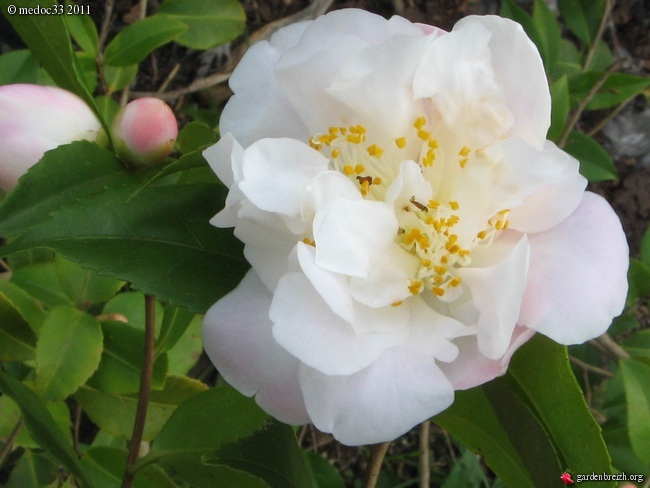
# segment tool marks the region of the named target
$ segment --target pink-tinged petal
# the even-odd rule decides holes
[[[279,282],[274,294],[269,316],[273,323],[273,335],[278,343],[302,362],[326,374],[339,375],[347,375],[357,372],[371,364],[386,350],[404,343],[408,337],[408,328],[402,328],[395,331],[358,334],[350,323],[346,322],[333,312],[314,288],[303,273],[288,273]]]
[[[329,160],[307,145],[292,139],[264,139],[255,143],[244,151],[242,168],[243,174],[243,179],[240,183],[240,189],[253,204],[263,210],[293,217],[300,215],[300,206],[307,183],[317,175],[328,169]]]
[[[316,263],[329,271],[358,277],[367,277],[373,264],[378,261],[393,242],[398,228],[398,223],[392,208],[385,203],[376,201],[336,199],[328,202],[322,206],[316,214],[313,226],[316,245]]]
[[[308,141],[309,134],[292,106],[279,87],[275,71],[275,65],[281,53],[279,49],[270,43],[263,41],[250,47],[230,78],[229,84],[234,94],[225,106],[220,119],[220,130],[224,133],[231,132],[244,147],[248,147],[256,141],[264,138],[289,137],[299,140]],[[277,43],[282,46],[286,41]],[[297,30],[303,30],[298,25]]]
[[[459,355],[454,361],[447,363],[439,363],[440,368],[451,382],[455,390],[465,390],[485,383],[504,374],[515,351],[525,343],[535,334],[533,330],[517,326],[514,331],[510,344],[506,352],[502,357],[495,360],[488,359],[480,353],[476,337],[460,337],[454,341],[459,349]]]
[[[283,422],[294,424],[302,424],[309,421],[299,385],[298,376],[299,362],[276,343],[272,336],[272,325],[268,317],[272,295],[251,269],[235,290],[211,307],[204,319],[203,330],[203,341],[206,352],[223,377],[243,394],[249,396],[256,395],[256,401],[266,411]]]
[[[562,344],[577,344],[598,336],[606,331],[614,317],[620,314],[623,309],[627,292],[628,245],[619,220],[610,206],[602,197],[587,191],[574,213],[557,226],[545,232],[529,235],[531,254],[528,283],[522,304],[519,323],[544,334]]]
[[[529,249],[526,237],[513,232],[500,237],[483,256],[474,254],[471,266],[459,269],[458,274],[471,292],[472,300],[479,313],[477,325],[477,338],[479,351],[489,359],[497,359],[503,356],[508,348],[519,314],[520,303],[526,287],[526,274],[529,256]],[[505,253],[503,257],[495,261],[498,256]]]
[[[316,427],[325,432],[330,432],[342,443],[348,445],[366,445],[391,440],[403,434],[419,423],[444,410],[453,402],[453,388],[434,360],[413,352],[408,346],[387,350],[369,367],[350,376],[330,376],[302,365],[300,372],[301,385],[309,415]]]
[[[468,16],[458,22],[454,27],[453,31],[462,30],[472,24],[479,24],[491,33],[488,44],[494,72],[494,79],[502,87],[507,106],[515,119],[508,135],[521,137],[531,144],[541,147],[546,137],[546,133],[550,125],[551,99],[544,67],[537,48],[525,33],[521,25],[511,20],[495,16]]]
[[[18,179],[33,165],[40,160],[44,152],[58,146],[78,140],[95,140],[101,124],[95,115],[82,99],[71,93],[56,87],[20,84],[0,86],[0,187],[8,191],[16,185]]]

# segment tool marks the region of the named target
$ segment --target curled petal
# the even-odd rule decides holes
[[[222,376],[243,394],[249,396],[256,395],[256,402],[270,414],[282,421],[294,424],[301,424],[309,421],[305,408],[298,380],[299,362],[276,343],[271,335],[272,325],[268,317],[272,295],[261,282],[252,269],[243,279],[236,289],[211,307],[204,318],[203,331],[203,342],[206,352]]]
[[[545,232],[529,235],[529,242],[531,251],[529,277],[520,313],[519,323],[544,334],[562,344],[577,344],[593,338],[605,332],[614,317],[622,312],[627,292],[628,245],[619,220],[610,206],[602,197],[587,191],[580,204],[573,214],[557,226]]]

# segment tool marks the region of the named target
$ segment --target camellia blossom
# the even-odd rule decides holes
[[[113,140],[117,154],[128,163],[136,167],[148,166],[162,162],[172,152],[178,133],[177,121],[172,110],[163,100],[152,97],[143,97],[130,102],[118,112],[113,123]]]
[[[493,16],[464,18],[449,32],[394,17],[389,20],[360,10],[342,10],[279,30],[270,40],[251,47],[229,80],[234,94],[220,118],[222,139],[204,154],[219,177],[230,189],[224,208],[211,222],[218,227],[233,227],[252,268],[236,289],[208,310],[203,330],[205,350],[226,380],[281,421],[297,424],[309,422],[348,445],[367,444],[393,439],[452,404],[455,390],[474,387],[504,373],[512,353],[538,331],[563,344],[577,344],[602,334],[624,305],[627,288],[628,247],[619,220],[603,198],[585,191],[586,181],[578,172],[578,162],[545,139],[549,125],[551,100],[540,55],[517,23]]]
[[[4,190],[9,191],[16,185],[19,178],[32,166],[39,161],[45,152],[58,146],[78,140],[95,140],[101,125],[96,116],[84,101],[74,94],[57,87],[22,84],[0,86],[0,187]]]

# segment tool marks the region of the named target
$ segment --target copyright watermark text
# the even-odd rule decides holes
[[[11,4],[7,8],[7,13],[10,15],[90,15],[90,5],[75,5],[71,4],[67,5],[58,5],[42,6],[38,5],[33,7],[22,7]]]

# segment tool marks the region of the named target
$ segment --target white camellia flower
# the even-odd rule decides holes
[[[19,178],[32,166],[39,161],[45,152],[58,146],[78,140],[96,140],[101,124],[89,106],[77,95],[57,87],[23,84],[0,86],[0,188],[9,191],[16,185]]]
[[[538,331],[565,345],[579,343],[602,334],[625,304],[628,249],[621,225],[610,206],[600,196],[584,191],[587,182],[578,172],[578,162],[545,139],[549,125],[551,100],[540,55],[517,23],[493,16],[464,18],[450,33],[395,17],[388,20],[360,10],[342,10],[279,30],[270,41],[252,46],[230,79],[234,94],[221,117],[222,140],[204,153],[219,178],[230,188],[225,207],[211,222],[218,227],[234,227],[252,268],[236,289],[213,306],[205,316],[203,345],[224,378],[281,421],[297,424],[309,421],[347,445],[368,444],[393,439],[452,404],[455,389],[468,389],[503,374],[514,351]]]

